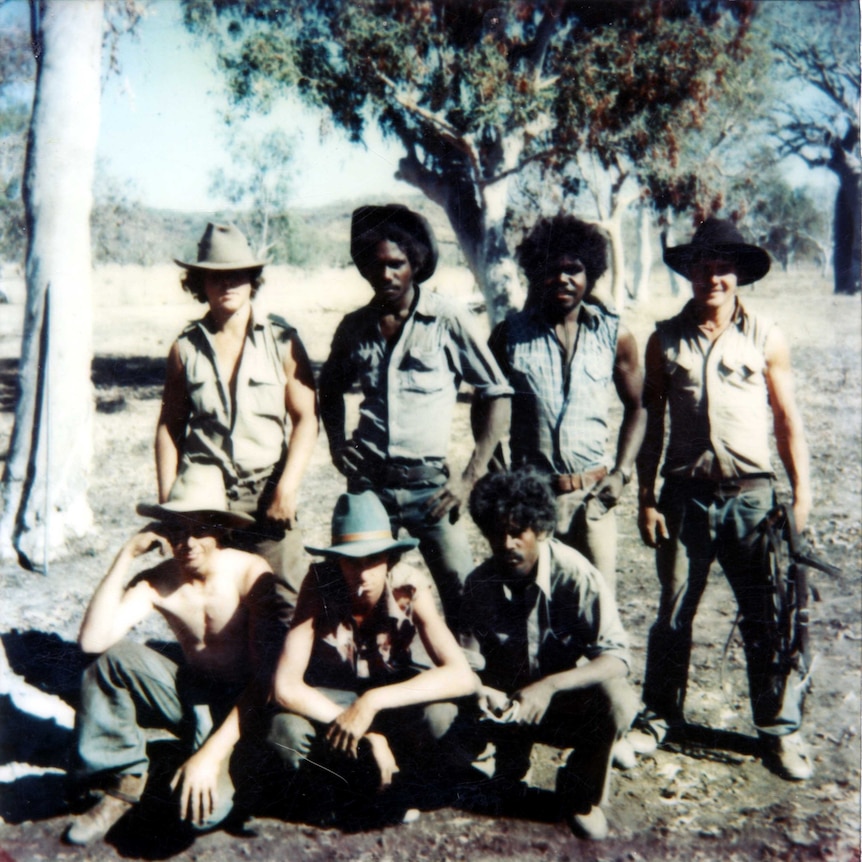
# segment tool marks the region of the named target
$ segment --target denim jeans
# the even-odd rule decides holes
[[[427,501],[447,482],[447,474],[441,470],[439,476],[409,487],[378,487],[363,477],[351,477],[348,488],[352,494],[371,489],[375,492],[387,510],[394,535],[402,528],[419,541],[419,549],[436,584],[447,623],[453,631],[457,631],[461,597],[465,580],[474,567],[473,558],[466,532],[453,510],[435,521],[431,518],[426,507]]]
[[[692,641],[692,625],[714,559],[721,565],[737,600],[740,614],[739,628],[744,644],[754,722],[760,733],[783,735],[799,729],[805,690],[788,685],[788,673],[781,665],[777,650],[773,591],[768,560],[756,528],[774,505],[774,492],[766,480],[762,487],[721,495],[711,483],[667,479],[657,507],[665,517],[670,538],[660,543],[655,554],[661,590],[658,616],[649,634],[644,696],[646,710],[670,721],[682,721]]]

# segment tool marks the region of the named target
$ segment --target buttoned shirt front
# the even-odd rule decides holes
[[[571,357],[567,364],[565,348],[539,309],[532,306],[511,314],[492,336],[490,343],[492,350],[514,389],[510,443],[513,464],[530,463],[552,474],[579,473],[605,463],[609,426],[610,389],[616,358],[619,317],[598,304],[582,302],[578,315],[577,335]]]
[[[481,565],[466,579],[461,615],[460,639],[485,684],[509,693],[546,676],[573,668],[581,658],[593,659],[605,654],[617,657],[629,666],[628,638],[622,626],[613,596],[600,573],[577,551],[557,540],[551,539],[541,543],[535,577],[527,585],[526,604],[502,578],[493,557]]]
[[[301,591],[293,624],[298,624],[310,617],[314,620],[314,644],[305,677],[306,683],[315,687],[326,687],[358,692],[410,678],[426,665],[427,656],[417,639],[413,619],[412,602],[418,590],[431,590],[428,575],[406,564],[398,563],[389,571],[383,594],[371,614],[359,625],[352,614],[351,599],[337,561],[328,560],[313,564]]]
[[[287,420],[285,389],[284,356],[296,331],[284,321],[274,316],[258,322],[252,315],[235,378],[235,394],[232,400],[229,382],[221,374],[213,344],[214,324],[209,314],[188,326],[177,340],[189,403],[189,414],[182,447],[182,463],[218,464],[222,468],[227,489],[238,483],[250,483],[269,476],[286,458]]]
[[[699,327],[693,303],[688,303],[680,314],[669,320],[658,323],[656,328],[662,352],[670,418],[670,437],[662,473],[666,476],[714,480],[772,472],[769,447],[770,413],[766,375],[765,344],[772,326],[770,321],[750,313],[738,301],[733,316],[727,327],[713,343]]]
[[[356,446],[377,460],[443,461],[447,455],[452,417],[459,387],[462,381],[474,387],[479,397],[509,396],[511,391],[489,350],[475,334],[464,310],[451,300],[417,287],[414,304],[397,337],[389,342],[382,336],[379,324],[380,310],[370,304],[346,316],[336,330],[330,354],[320,374],[320,399],[340,398],[357,381],[362,393],[358,424],[353,436]]]

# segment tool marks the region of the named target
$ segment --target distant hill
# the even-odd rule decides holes
[[[95,206],[92,219],[93,252],[96,263],[153,265],[167,262],[176,257],[194,260],[197,253],[197,242],[208,221],[234,222],[249,235],[253,246],[256,240],[248,224],[247,214],[222,212],[204,213],[188,213],[113,202]],[[349,249],[350,217],[353,209],[363,204],[402,203],[423,214],[432,225],[440,246],[441,263],[445,265],[463,265],[463,259],[443,210],[418,193],[399,196],[398,200],[366,198],[335,203],[320,208],[290,210],[271,218],[267,255],[272,262],[313,268],[319,266],[343,266],[350,263]]]

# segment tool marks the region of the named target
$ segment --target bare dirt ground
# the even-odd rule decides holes
[[[172,338],[201,308],[180,296],[175,268],[148,269],[108,268],[98,273],[94,373],[97,401],[94,472],[90,491],[97,529],[43,577],[9,565],[2,568],[0,637],[8,663],[0,672],[0,862],[51,859],[168,859],[203,862],[228,859],[379,860],[620,860],[858,860],[860,843],[860,684],[862,625],[860,579],[860,445],[862,334],[859,297],[833,297],[828,283],[810,271],[772,275],[754,290],[742,289],[746,303],[778,320],[793,345],[798,392],[811,444],[816,506],[809,533],[816,550],[843,571],[836,580],[813,574],[823,600],[813,607],[812,645],[819,657],[805,725],[816,766],[816,777],[804,784],[787,783],[766,769],[756,755],[740,638],[734,636],[722,671],[722,654],[735,614],[734,600],[719,570],[715,570],[697,618],[687,711],[692,731],[627,772],[615,771],[608,813],[613,833],[603,845],[579,843],[555,817],[547,798],[560,752],[542,747],[533,754],[538,815],[523,810],[500,815],[471,803],[426,812],[415,824],[356,832],[255,816],[240,835],[220,831],[192,840],[171,829],[162,809],[151,807],[128,819],[102,845],[82,851],[59,843],[69,816],[62,790],[82,658],[74,643],[84,606],[120,544],[139,524],[133,505],[154,496],[153,438],[165,356]],[[324,359],[339,316],[368,299],[364,286],[353,271],[307,274],[273,268],[259,302],[297,325],[315,364]],[[641,684],[647,631],[656,610],[657,586],[651,556],[638,540],[631,488],[620,506],[619,605],[633,644],[633,683]],[[308,543],[326,542],[331,508],[342,488],[322,436],[306,482],[301,516]],[[0,306],[0,454],[7,450],[13,415],[14,377],[22,314],[20,285],[3,284],[13,303]],[[673,314],[684,299],[669,297],[662,272],[656,275],[655,299],[623,314],[642,347],[655,320]],[[452,444],[452,462],[463,467],[470,445],[466,401],[459,404]],[[431,285],[470,299],[471,281],[464,272],[438,273]],[[141,640],[166,636],[159,623],[138,631]],[[477,560],[487,553],[481,539],[468,522]]]

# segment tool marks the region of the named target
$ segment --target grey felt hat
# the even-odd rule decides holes
[[[258,260],[252,252],[245,236],[236,226],[209,223],[198,245],[197,262],[188,262],[174,258],[175,263],[184,268],[193,270],[232,271],[262,268],[268,261]]]

